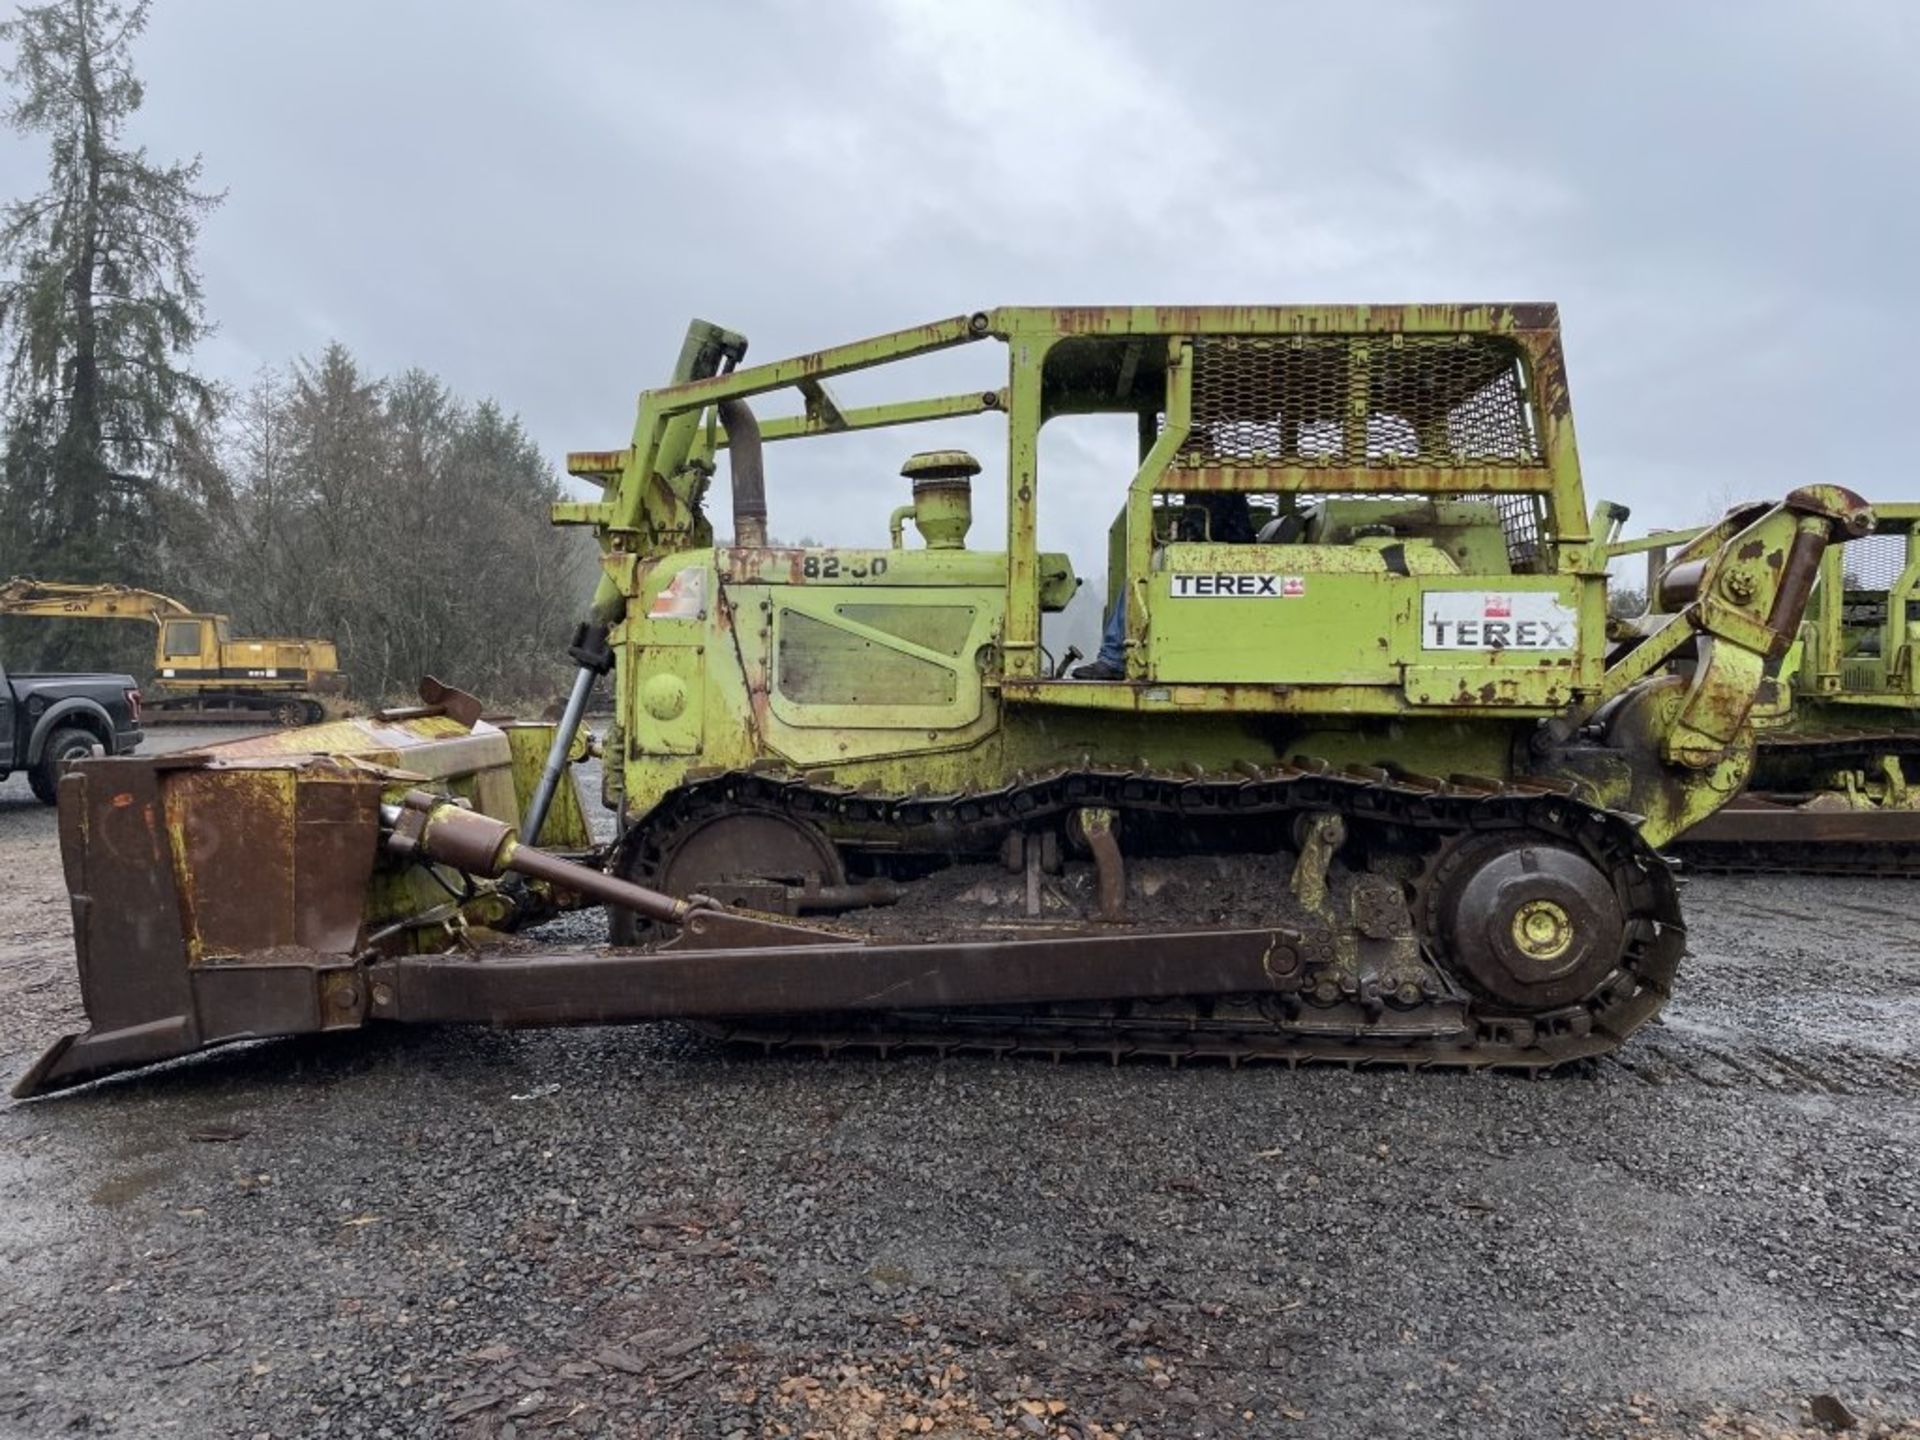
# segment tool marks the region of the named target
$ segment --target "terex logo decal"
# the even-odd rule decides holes
[[[1493,592],[1428,591],[1423,593],[1422,648],[1428,650],[1508,650],[1541,651],[1571,650],[1577,643],[1577,612],[1555,594],[1529,591]]]
[[[1214,573],[1176,573],[1169,575],[1171,598],[1298,598],[1305,595],[1305,577],[1270,574],[1218,572]]]

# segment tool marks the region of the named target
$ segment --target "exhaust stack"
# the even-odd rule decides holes
[[[732,504],[735,545],[744,548],[765,548],[768,541],[762,436],[759,425],[750,406],[742,399],[723,400],[716,406],[719,419],[727,434],[732,480]]]

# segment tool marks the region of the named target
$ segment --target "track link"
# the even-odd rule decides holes
[[[1301,814],[1337,812],[1358,835],[1390,830],[1420,836],[1436,856],[1459,837],[1505,831],[1576,849],[1610,877],[1627,921],[1617,968],[1581,1002],[1544,1013],[1508,1014],[1463,989],[1407,1009],[1314,1000],[1306,989],[1277,1004],[1275,996],[1184,996],[1155,1001],[852,1015],[810,1014],[776,1022],[705,1022],[696,1028],[724,1039],[775,1049],[873,1052],[918,1051],[1260,1063],[1539,1071],[1614,1050],[1663,1007],[1684,948],[1684,933],[1671,869],[1624,817],[1589,805],[1559,788],[1465,777],[1446,782],[1362,767],[1343,769],[1303,760],[1226,776],[1082,767],[1022,778],[992,791],[947,795],[873,793],[777,772],[735,772],[693,780],[668,796],[629,834],[625,872],[642,881],[664,868],[676,837],[715,815],[738,809],[776,810],[840,837],[855,836],[909,853],[944,853],[1012,830],[1056,823],[1071,810],[1100,805],[1126,816],[1255,818],[1283,826]],[[1440,944],[1430,932],[1423,938],[1430,955]]]

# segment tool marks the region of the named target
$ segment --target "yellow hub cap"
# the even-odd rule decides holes
[[[1513,939],[1518,949],[1529,958],[1540,961],[1552,961],[1564,955],[1574,941],[1574,929],[1570,916],[1560,904],[1551,900],[1539,899],[1526,902],[1515,913],[1512,924]]]

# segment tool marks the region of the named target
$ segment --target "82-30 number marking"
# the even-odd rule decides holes
[[[804,579],[842,579],[861,580],[869,578],[878,578],[886,573],[888,562],[884,557],[876,557],[869,563],[844,566],[838,556],[820,556],[809,554],[803,558],[801,570]]]

